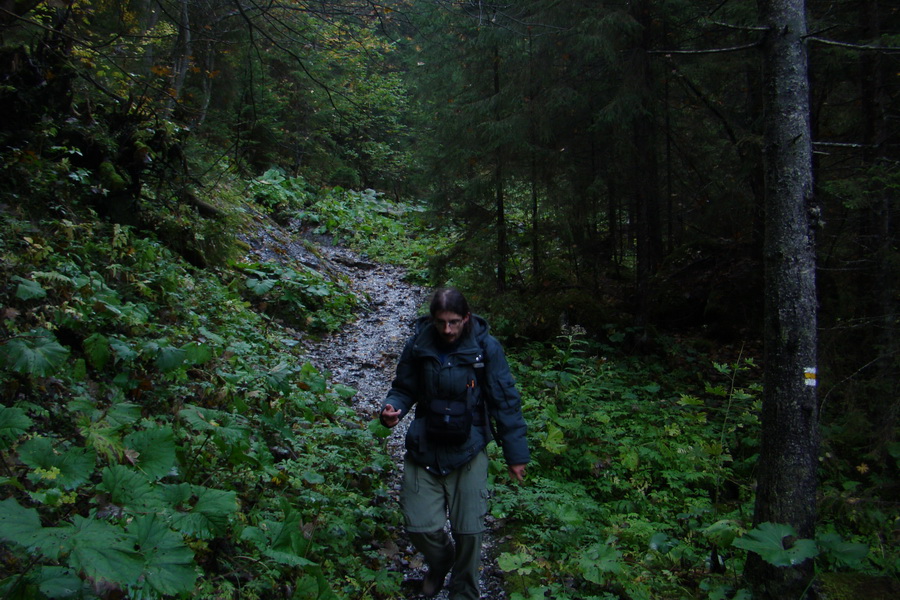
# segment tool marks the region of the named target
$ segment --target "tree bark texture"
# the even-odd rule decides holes
[[[812,154],[807,51],[804,40],[807,30],[803,0],[760,0],[761,20],[767,31],[763,46],[765,131],[764,142],[766,180],[765,283],[765,394],[763,403],[762,432],[754,523],[772,522],[792,525],[802,539],[815,536],[818,449],[818,415],[816,395],[816,336],[815,244],[811,218],[812,184]],[[791,567],[773,567],[751,552],[744,573],[757,599],[797,600],[807,596],[813,576],[812,559]]]

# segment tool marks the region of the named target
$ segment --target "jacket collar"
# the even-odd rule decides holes
[[[436,332],[431,322],[431,318],[427,316],[419,318],[416,325],[417,333],[414,346],[416,353],[420,356],[437,356],[441,354],[460,355],[472,355],[473,358],[482,352],[477,337],[486,333],[486,324],[482,318],[472,314],[472,327],[468,334],[464,336],[456,347],[447,352],[439,346]]]

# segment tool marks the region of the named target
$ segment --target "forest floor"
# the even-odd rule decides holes
[[[335,333],[319,339],[307,338],[304,342],[308,361],[321,371],[328,373],[330,382],[349,386],[357,390],[353,401],[358,414],[366,420],[374,417],[391,384],[399,356],[405,342],[412,333],[414,320],[427,299],[428,291],[404,280],[404,269],[369,260],[345,248],[331,244],[329,239],[314,239],[318,250],[309,248],[309,236],[299,237],[283,229],[273,237],[271,233],[261,234],[250,242],[259,260],[296,261],[343,276],[361,300],[358,318]],[[395,533],[394,543],[380,550],[393,563],[392,569],[404,575],[403,587],[411,598],[417,594],[426,569],[421,555],[415,551],[402,528],[398,527]],[[496,565],[493,537],[490,531],[485,536],[480,597],[495,600],[505,600],[501,572]],[[406,419],[392,431],[386,446],[397,468],[389,475],[390,495],[399,513],[399,490],[402,473]],[[445,588],[436,598],[447,599]]]

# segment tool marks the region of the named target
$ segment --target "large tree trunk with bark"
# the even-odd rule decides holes
[[[765,389],[758,482],[754,524],[769,522],[791,525],[802,539],[815,536],[818,442],[818,415],[816,395],[816,333],[815,248],[812,224],[812,153],[806,45],[807,28],[803,0],[760,0],[761,20],[767,31],[763,45],[764,79],[766,199],[765,264],[766,268],[765,365]],[[811,559],[790,567],[776,567],[764,561],[758,554],[750,553],[744,573],[758,599],[798,600],[807,596],[814,573]]]

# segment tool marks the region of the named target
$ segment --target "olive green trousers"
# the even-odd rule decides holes
[[[485,530],[484,519],[487,512],[487,476],[488,458],[486,452],[481,452],[466,465],[444,476],[436,475],[408,459],[404,461],[404,473],[401,494],[401,505],[410,539],[418,551],[422,553],[431,570],[438,575],[450,573],[450,600],[476,600],[480,597],[479,584],[483,534]],[[452,539],[443,529],[449,517]]]

